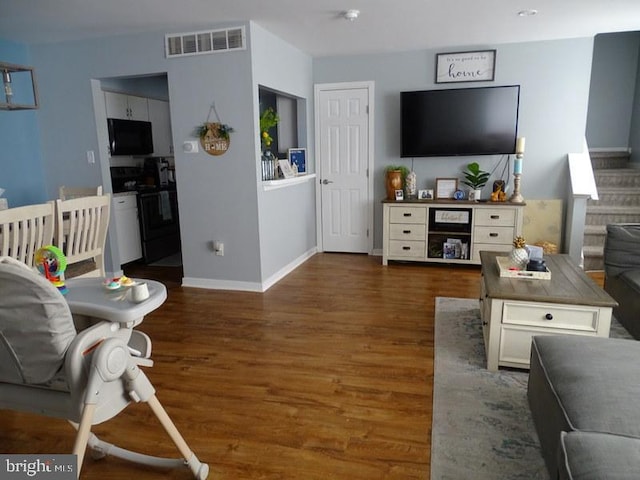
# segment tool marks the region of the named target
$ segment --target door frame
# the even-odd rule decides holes
[[[357,82],[324,83],[314,85],[314,152],[318,184],[316,190],[316,216],[317,250],[321,252],[324,251],[322,229],[322,197],[321,192],[322,170],[322,163],[320,159],[320,110],[318,106],[320,92],[340,90],[367,89],[368,98],[368,148],[367,171],[367,200],[368,204],[367,213],[367,248],[369,256],[373,253],[374,221],[373,186],[374,168],[374,119],[375,115],[374,100],[375,81],[363,81]]]

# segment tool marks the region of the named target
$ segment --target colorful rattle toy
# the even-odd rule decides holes
[[[60,277],[66,269],[67,264],[65,255],[60,249],[52,245],[39,248],[35,255],[35,263],[39,272],[42,274],[64,295],[69,292],[67,287],[66,287],[64,282]]]

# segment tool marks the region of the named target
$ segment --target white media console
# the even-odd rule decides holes
[[[389,260],[449,263],[480,264],[480,250],[506,252],[511,250],[514,237],[522,235],[523,212],[524,204],[516,204],[505,202],[482,202],[447,200],[408,200],[400,201],[384,200],[383,205],[383,265],[387,265]]]

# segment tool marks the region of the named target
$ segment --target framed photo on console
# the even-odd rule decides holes
[[[449,199],[453,198],[453,193],[457,190],[458,186],[458,178],[436,178],[436,199]]]

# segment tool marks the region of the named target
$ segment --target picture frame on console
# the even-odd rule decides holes
[[[449,199],[453,198],[453,194],[458,188],[458,178],[436,178],[436,199]]]
[[[418,193],[418,198],[422,200],[431,200],[434,198],[433,195],[433,190],[431,189],[420,189]]]

